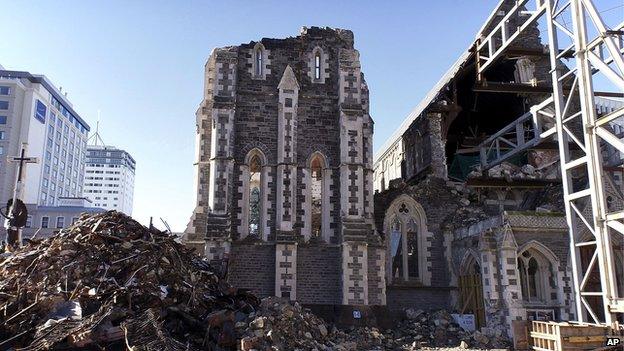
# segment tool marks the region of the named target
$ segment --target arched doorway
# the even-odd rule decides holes
[[[459,284],[459,297],[460,307],[459,312],[462,314],[473,314],[475,317],[475,325],[478,330],[485,325],[485,311],[483,293],[481,270],[481,267],[474,254],[469,252],[467,254],[462,262],[460,269]]]

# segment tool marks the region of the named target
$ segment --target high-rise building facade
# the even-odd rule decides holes
[[[37,157],[39,162],[26,165],[24,171],[23,189],[20,196],[28,206],[57,206],[59,197],[81,197],[83,192],[84,163],[89,126],[73,108],[66,96],[43,75],[35,75],[27,72],[6,70],[0,66],[0,204],[5,204],[8,199],[12,197],[15,181],[17,164],[8,162],[7,156],[18,156],[23,143],[27,143],[26,156]]]
[[[113,146],[95,145],[89,145],[87,148],[86,168],[84,190],[84,196],[91,200],[94,206],[110,210],[114,210],[122,212],[128,215],[132,215],[134,185],[136,162],[128,152]]]

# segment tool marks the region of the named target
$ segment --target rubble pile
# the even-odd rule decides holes
[[[479,349],[505,348],[509,346],[509,341],[502,336],[489,338],[478,332],[472,333],[466,332],[458,325],[447,311],[442,310],[428,313],[421,310],[409,309],[406,312],[406,318],[400,322],[393,328],[382,331],[373,327],[357,328],[346,331],[337,331],[334,339],[339,347],[335,350],[417,350],[430,348],[451,347],[462,349],[474,348]]]
[[[439,311],[428,313],[421,310],[410,309],[406,310],[406,318],[390,329],[383,330],[375,327],[354,327],[343,329],[328,326],[325,322],[296,303],[292,304],[281,298],[272,297],[263,299],[260,309],[256,312],[249,314],[247,320],[236,323],[237,333],[241,340],[241,351],[260,350],[325,350],[330,351],[383,350],[416,350],[441,347],[451,347],[463,349],[473,348],[480,349],[505,348],[509,346],[509,341],[501,335],[495,336],[487,336],[479,332],[471,333],[465,331],[455,323],[453,318],[447,311]]]
[[[193,350],[220,347],[235,349],[237,342],[233,329],[237,318],[242,319],[259,305],[258,299],[244,291],[233,288],[218,277],[207,263],[177,242],[169,234],[153,229],[148,229],[121,213],[111,211],[91,216],[85,215],[70,227],[60,231],[58,235],[40,242],[33,242],[11,254],[4,254],[0,260],[0,350],[15,348],[26,350],[93,348],[121,349],[130,348],[137,350]]]
[[[518,166],[508,162],[504,162],[500,164],[490,168],[485,172],[478,166],[468,174],[468,178],[480,178],[486,176],[490,178],[503,178],[509,181],[520,179],[542,179],[555,180],[558,176],[558,169],[552,165],[556,163],[547,164],[538,168],[530,164],[526,164],[522,166]]]
[[[241,350],[324,350],[334,346],[330,339],[330,332],[325,322],[321,319],[296,303],[291,303],[284,299],[276,297],[263,298],[258,312],[249,314],[247,320],[236,324],[237,331],[241,340]]]

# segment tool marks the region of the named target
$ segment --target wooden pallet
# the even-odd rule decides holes
[[[532,321],[530,336],[532,340],[532,346],[533,350],[544,351],[563,351],[586,350],[594,350],[605,346],[606,338],[609,332],[607,326],[585,325],[575,324],[564,322],[552,322]]]

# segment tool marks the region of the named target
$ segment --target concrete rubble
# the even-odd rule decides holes
[[[468,174],[468,178],[481,178],[485,176],[489,178],[503,178],[508,180],[529,179],[537,179],[556,180],[558,175],[557,163],[555,162],[542,166],[538,168],[530,164],[525,164],[521,166],[518,166],[508,162],[505,162],[490,168],[484,171],[478,166]]]
[[[456,324],[450,314],[443,310],[430,313],[420,310],[410,309],[406,310],[406,318],[390,329],[383,329],[372,327],[361,327],[339,328],[327,325],[324,321],[296,303],[292,304],[283,299],[272,297],[263,299],[259,312],[250,314],[247,319],[236,324],[237,331],[241,338],[241,351],[262,350],[318,350],[345,351],[368,350],[412,350],[445,348],[450,349],[507,349],[510,344],[509,340],[500,334],[496,336],[487,336],[479,332],[471,333],[465,331]]]
[[[408,308],[404,319],[391,329],[368,327],[336,328],[300,305],[281,298],[271,297],[260,300],[248,292],[231,287],[207,263],[176,242],[169,234],[145,227],[121,213],[111,212],[81,217],[78,222],[51,238],[38,242],[32,242],[13,253],[2,254],[0,261],[0,350],[98,349],[167,350],[326,350],[341,351],[364,350],[415,350],[429,347],[486,348],[508,346],[507,339],[463,332],[446,310],[429,313]]]

